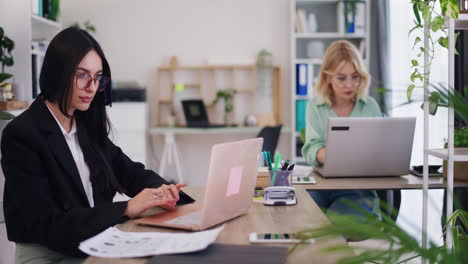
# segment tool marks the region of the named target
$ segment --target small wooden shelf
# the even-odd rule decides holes
[[[454,161],[468,161],[468,148],[454,148]],[[430,149],[426,151],[426,154],[440,158],[446,160],[448,159],[448,150],[446,149]]]
[[[0,110],[19,110],[24,109],[28,107],[28,102],[24,101],[1,101],[0,104]]]

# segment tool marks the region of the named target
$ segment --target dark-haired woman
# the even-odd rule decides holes
[[[16,243],[16,263],[49,263],[68,262],[73,257],[84,257],[78,248],[80,242],[118,223],[138,216],[151,207],[159,206],[171,210],[178,204],[193,202],[191,198],[179,191],[183,184],[171,185],[153,171],[146,170],[142,164],[132,161],[116,146],[108,139],[109,125],[105,107],[111,104],[110,68],[101,48],[94,38],[85,31],[74,28],[68,28],[59,33],[51,42],[47,50],[41,71],[40,80],[41,93],[27,110],[10,122],[4,130],[1,143],[2,166],[5,177],[4,209],[8,238]],[[115,192],[124,193],[133,198],[126,202],[112,202]]]

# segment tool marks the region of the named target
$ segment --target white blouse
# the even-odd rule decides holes
[[[68,134],[61,124],[55,116],[47,104],[46,105],[54,118],[58,124],[62,132],[67,143],[76,165],[88,200],[91,207],[94,207],[94,203],[92,185],[90,179],[90,173],[89,168],[85,162],[83,153],[78,141],[76,127],[76,122],[74,118],[73,120],[72,129]]]

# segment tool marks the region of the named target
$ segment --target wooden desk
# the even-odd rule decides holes
[[[296,187],[298,199],[298,204],[294,206],[265,206],[260,202],[255,201],[247,214],[226,222],[223,230],[217,239],[216,243],[245,245],[249,245],[248,236],[249,232],[271,233],[296,232],[308,228],[318,227],[328,223],[327,218],[309,196],[302,186]],[[288,263],[336,263],[338,259],[345,255],[342,253],[324,254],[317,251],[325,246],[334,245],[342,245],[346,244],[345,240],[340,237],[326,239],[300,248],[288,258]],[[142,232],[181,232],[181,231],[137,225],[135,222],[130,220],[123,224],[116,226],[123,231]],[[110,259],[93,257],[89,257],[85,263],[90,264],[124,263],[133,264],[145,263],[148,259],[144,258],[120,259]],[[184,190],[198,200],[201,200],[202,196],[203,188],[195,188],[184,188]]]
[[[352,189],[369,190],[399,189],[422,189],[423,183],[422,177],[411,175],[407,175],[399,177],[384,177],[340,178],[324,178],[312,172],[317,184],[300,185],[309,190],[348,190]],[[442,177],[429,177],[429,188],[434,189],[438,189],[445,188],[447,185],[446,180]],[[468,181],[454,181],[454,187],[468,187]]]

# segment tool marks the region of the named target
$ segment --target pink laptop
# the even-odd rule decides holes
[[[179,207],[175,210],[166,212],[148,217],[137,219],[136,222],[141,224],[164,227],[196,231],[203,230],[224,222],[241,215],[247,213],[251,205],[257,176],[257,165],[259,156],[263,142],[263,138],[250,139],[220,144],[217,144],[212,147],[207,184],[204,197],[203,203],[197,202]]]

